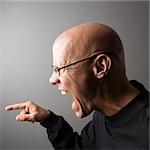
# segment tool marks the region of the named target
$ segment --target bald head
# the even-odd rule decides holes
[[[87,24],[82,24],[78,26],[76,26],[64,32],[57,38],[56,42],[65,37],[67,37],[71,39],[70,41],[70,45],[74,50],[87,51],[93,51],[98,50],[111,49],[117,51],[122,50],[122,44],[118,36],[114,30],[107,26],[103,24],[95,23],[85,23]]]
[[[125,73],[124,60],[124,53],[122,43],[119,37],[115,31],[111,28],[103,24],[97,23],[86,23],[78,26],[73,27],[66,31],[61,34],[55,41],[53,46],[53,50],[54,56],[53,54],[54,60],[56,57],[58,61],[59,59],[59,63],[57,62],[53,62],[58,66],[62,66],[90,55],[95,52],[98,51],[102,51],[109,50],[112,52],[115,59],[111,60],[117,70],[118,68],[122,69],[121,71]],[[118,67],[118,63],[119,61],[119,65]]]

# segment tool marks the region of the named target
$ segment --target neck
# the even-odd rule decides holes
[[[95,109],[101,112],[106,116],[111,116],[117,113],[138,95],[139,91],[135,88],[127,81],[127,80],[123,82],[117,81],[116,81],[113,83],[106,84],[101,87],[101,92],[97,92],[100,93],[98,97],[97,98],[97,102],[95,106]]]

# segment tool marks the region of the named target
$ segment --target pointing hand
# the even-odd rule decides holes
[[[16,116],[16,120],[19,121],[24,121],[39,122],[43,120],[47,117],[48,117],[49,113],[49,111],[37,105],[30,101],[26,101],[28,102],[21,103],[10,105],[5,107],[5,110],[9,111],[12,110],[19,110],[17,109],[21,110],[19,115]]]

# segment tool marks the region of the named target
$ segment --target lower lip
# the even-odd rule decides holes
[[[82,118],[83,116],[83,112],[82,107],[78,99],[77,98],[73,98],[72,107],[72,109],[75,113],[77,117]]]

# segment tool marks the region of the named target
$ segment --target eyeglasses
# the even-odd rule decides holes
[[[84,58],[72,63],[65,65],[61,67],[59,67],[52,65],[53,70],[56,74],[60,75],[60,70],[71,66],[84,61],[87,60],[88,60],[100,54],[107,53],[111,51],[106,50],[104,51],[98,52],[94,54],[91,55],[91,56]]]

